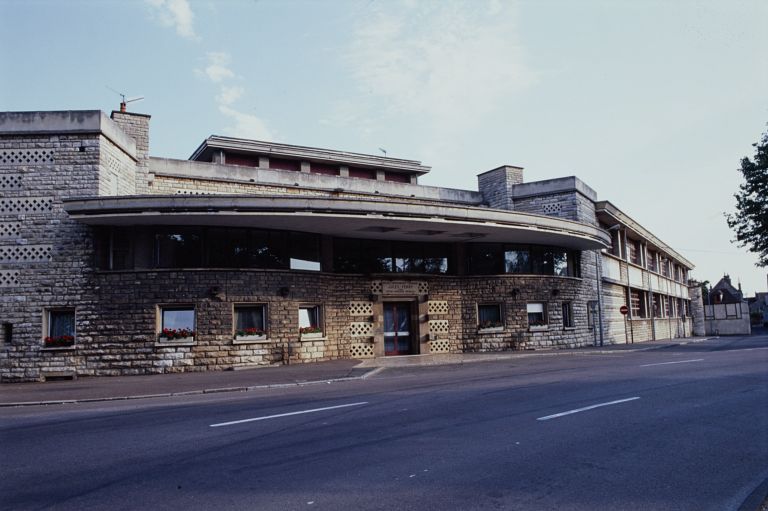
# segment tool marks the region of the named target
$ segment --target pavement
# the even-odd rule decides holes
[[[251,390],[275,387],[295,386],[364,379],[390,367],[456,364],[547,356],[572,356],[649,351],[705,341],[707,337],[660,340],[640,343],[556,350],[515,351],[511,352],[400,356],[363,360],[350,359],[306,364],[281,365],[234,371],[211,371],[116,377],[80,377],[74,380],[25,383],[7,383],[0,385],[0,407],[9,407],[139,399],[225,392],[245,392]]]

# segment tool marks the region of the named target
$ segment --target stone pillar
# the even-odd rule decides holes
[[[705,335],[705,328],[704,307],[701,288],[699,283],[695,281],[693,281],[688,285],[689,295],[691,304],[690,311],[693,323],[693,336],[701,336]]]
[[[478,188],[483,197],[483,199],[491,208],[513,210],[512,193],[513,186],[523,183],[523,168],[507,165],[505,165],[478,175]]]
[[[145,194],[149,193],[150,182],[148,161],[149,157],[149,129],[150,115],[127,112],[113,111],[111,115],[112,120],[118,125],[125,134],[134,139],[136,146],[137,159],[136,190],[137,194]]]

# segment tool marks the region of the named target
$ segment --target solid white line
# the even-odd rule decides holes
[[[353,403],[327,407],[305,410],[287,413],[240,420],[214,424],[210,425],[210,427],[219,427],[270,419],[317,412],[342,408],[368,404],[368,402],[356,402],[358,403]]]
[[[702,361],[705,359],[694,359],[690,360],[676,361],[657,363],[641,365],[638,367],[646,367],[662,365],[679,364],[683,363],[696,362]]]
[[[564,412],[556,414],[543,417],[537,418],[537,420],[542,421],[560,417],[581,412],[591,410],[596,408],[618,404],[626,402],[640,399],[640,397],[633,397],[630,398],[597,404],[582,408],[578,409],[571,410]]]

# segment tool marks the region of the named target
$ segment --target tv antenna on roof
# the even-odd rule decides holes
[[[383,153],[384,157],[387,157],[387,150],[383,148],[379,147],[379,150]]]
[[[126,95],[108,86],[104,86],[112,91],[121,96],[120,108],[120,112],[126,112],[127,108],[127,104],[132,102],[144,100],[144,96],[139,96],[131,98],[126,99]]]

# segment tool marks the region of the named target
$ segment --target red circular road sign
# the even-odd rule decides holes
[[[628,314],[629,309],[628,308],[626,305],[622,305],[619,310],[622,315],[624,315]]]

